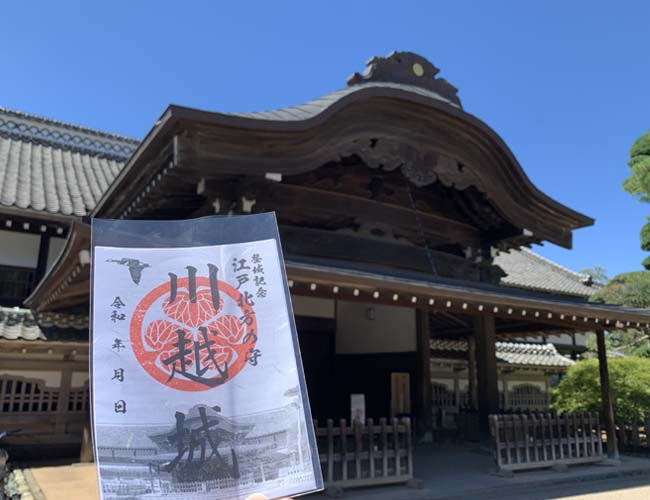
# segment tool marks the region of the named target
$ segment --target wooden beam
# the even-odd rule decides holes
[[[605,332],[601,329],[596,330],[597,342],[597,346],[599,363],[600,381],[603,407],[602,411],[605,418],[606,431],[607,435],[607,447],[608,457],[614,460],[618,460],[619,456],[616,430],[609,378],[605,339]]]
[[[496,333],[494,317],[486,315],[474,318],[475,330],[474,334],[476,345],[477,377],[479,424],[479,429],[482,439],[490,439],[489,415],[499,412],[498,375],[496,353]]]
[[[78,289],[81,287],[76,287],[77,289],[72,291],[69,293],[63,293],[58,296],[47,303],[44,310],[51,311],[60,311],[73,309],[77,307],[89,304],[90,296],[90,290],[89,286],[87,286],[82,290]],[[89,281],[84,284],[89,285]]]
[[[49,248],[50,238],[49,234],[42,234],[40,238],[39,246],[39,250],[36,270],[34,276],[34,280],[32,289],[34,289],[44,276],[46,271],[49,252]]]
[[[496,327],[497,335],[501,337],[516,337],[524,335],[530,335],[532,331],[535,335],[559,335],[568,333],[566,327],[562,328],[552,325],[533,323],[535,322],[520,322],[514,323],[497,322]],[[450,336],[467,336],[472,334],[474,328],[472,324],[461,327],[452,327],[436,328],[436,334],[441,337]],[[435,314],[442,314],[440,311]]]
[[[650,317],[646,312],[613,308],[594,304],[559,300],[555,297],[525,296],[504,287],[492,290],[441,283],[413,280],[407,276],[382,276],[378,274],[360,274],[342,269],[330,269],[316,265],[312,269],[293,262],[287,262],[288,278],[297,282],[296,290],[298,294],[316,296],[309,288],[310,282],[319,285],[319,294],[324,297],[399,305],[408,305],[410,298],[415,296],[418,305],[435,298],[435,304],[431,303],[431,310],[475,316],[487,314],[509,320],[529,321],[539,324],[553,325],[574,331],[590,331],[610,325],[618,329],[635,328],[645,328],[650,322]],[[332,286],[338,286],[339,294],[331,293]],[[390,301],[393,294],[398,294],[399,301]],[[379,298],[372,298],[377,292]],[[352,292],[357,289],[356,297]]]
[[[52,359],[50,360],[41,358],[39,359],[32,357],[28,354],[17,356],[13,359],[1,358],[0,363],[3,369],[10,370],[35,370],[40,371],[55,370],[57,371],[69,368],[73,371],[79,371],[81,372],[88,371],[88,361],[87,357],[74,361],[67,361],[59,359]]]
[[[258,210],[277,210],[281,219],[283,208],[293,214],[298,210],[306,214],[318,213],[327,216],[351,216],[357,219],[373,221],[398,229],[403,228],[419,232],[419,227],[415,211],[409,207],[378,202],[372,199],[339,192],[300,186],[259,181],[250,183],[241,188],[243,192],[249,191],[256,196]],[[473,226],[430,212],[417,211],[425,233],[445,241],[464,246],[476,246],[480,244],[480,232]]]
[[[283,225],[279,227],[284,256],[311,256],[315,258],[330,258],[358,262],[365,262],[425,273],[431,276],[431,263],[424,248],[405,244],[387,235],[383,238],[369,239],[353,234],[344,234],[335,231]],[[431,255],[438,275],[475,282],[480,276],[479,265],[463,257],[431,249]]]

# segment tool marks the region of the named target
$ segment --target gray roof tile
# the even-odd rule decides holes
[[[587,298],[599,289],[600,285],[593,283],[587,275],[574,272],[527,249],[521,249],[508,252],[502,252],[494,258],[494,263],[500,267],[507,275],[500,282],[507,286],[538,291],[563,294]]]
[[[0,205],[73,216],[83,216],[93,209],[99,198],[119,172],[139,143],[135,140],[26,114],[0,108]]]
[[[0,307],[0,339],[13,340],[87,340],[88,324],[88,317],[84,315],[75,315],[55,313],[41,313],[35,316],[29,309]]]
[[[416,94],[441,101],[454,107],[458,108],[458,105],[432,91],[423,88],[405,84],[386,82],[369,82],[344,88],[300,105],[280,109],[252,112],[230,113],[232,115],[255,119],[279,121],[292,121],[305,120],[313,117],[324,111],[333,104],[350,94],[366,89],[375,87],[390,88]]]
[[[532,366],[563,367],[567,367],[572,366],[575,362],[559,354],[553,344],[540,344],[517,342],[496,342],[496,354],[498,361],[506,364]],[[468,350],[467,340],[459,339],[431,339],[430,346],[434,359],[438,354],[442,357],[448,357],[445,353],[462,353]]]

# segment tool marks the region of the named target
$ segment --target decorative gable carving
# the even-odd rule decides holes
[[[417,187],[423,187],[431,184],[438,180],[444,185],[461,190],[473,186],[480,190],[484,190],[483,184],[472,168],[457,161],[449,156],[429,148],[422,147],[417,148],[390,138],[383,138],[379,139],[359,139],[345,145],[338,150],[338,159],[354,155],[359,156],[369,168],[390,171],[400,169],[403,175]]]

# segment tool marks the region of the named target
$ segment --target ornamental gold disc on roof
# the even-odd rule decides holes
[[[363,73],[355,73],[347,79],[348,86],[358,85],[373,82],[386,82],[416,86],[432,91],[455,104],[461,107],[461,102],[457,95],[458,89],[443,78],[435,78],[440,70],[425,58],[412,52],[393,52],[386,57],[375,56],[369,60]]]

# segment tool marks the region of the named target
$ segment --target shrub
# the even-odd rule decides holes
[[[650,413],[650,359],[635,357],[622,358],[609,360],[609,375],[613,406],[616,417],[625,420],[642,419]],[[578,362],[568,370],[566,376],[552,392],[552,408],[560,413],[589,412],[602,412],[602,403],[598,360],[592,359]]]

